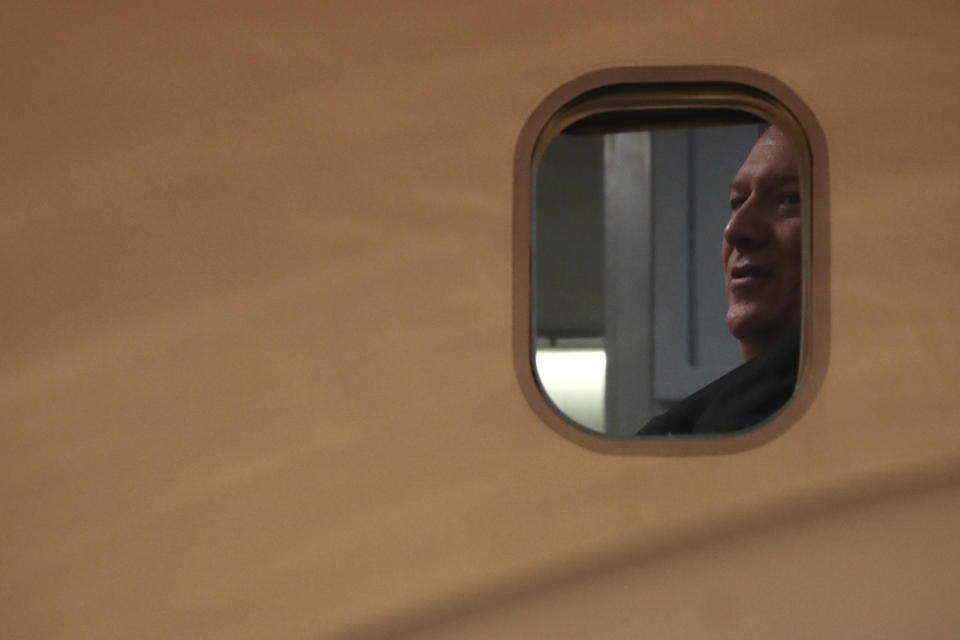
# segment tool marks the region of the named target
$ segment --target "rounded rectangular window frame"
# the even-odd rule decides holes
[[[812,402],[825,375],[829,352],[829,237],[828,164],[826,139],[812,112],[794,92],[776,78],[747,68],[718,66],[681,66],[673,67],[633,67],[606,69],[581,76],[559,87],[540,103],[521,130],[514,158],[513,257],[513,350],[515,370],[524,396],[536,414],[558,434],[586,448],[603,453],[674,456],[727,454],[752,449],[780,436],[801,418]],[[649,128],[668,127],[672,117],[688,123],[695,113],[712,122],[722,113],[746,112],[781,128],[801,155],[800,180],[803,191],[802,271],[803,275],[801,337],[797,383],[792,399],[778,412],[758,425],[730,434],[617,438],[590,430],[569,420],[554,406],[539,384],[535,363],[532,275],[532,188],[535,166],[552,139],[572,125],[602,121],[605,115],[629,112],[632,122],[649,120]]]

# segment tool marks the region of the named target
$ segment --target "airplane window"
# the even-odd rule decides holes
[[[530,245],[529,350],[533,374],[549,405],[576,427],[612,438],[664,438],[739,433],[771,420],[792,398],[798,376],[809,244],[810,160],[801,129],[776,102],[714,91],[712,100],[703,100],[703,87],[687,87],[673,92],[619,87],[575,100],[547,123],[538,139],[529,178]]]

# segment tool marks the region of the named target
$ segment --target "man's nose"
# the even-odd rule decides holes
[[[769,238],[769,229],[764,212],[754,196],[750,196],[737,210],[733,211],[724,231],[724,239],[728,245],[740,251],[745,251],[760,248],[765,245]]]

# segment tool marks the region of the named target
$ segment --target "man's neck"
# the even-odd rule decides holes
[[[760,335],[753,335],[747,340],[743,340],[739,341],[739,348],[744,361],[748,361],[766,351],[774,346],[787,335],[795,334],[795,330],[791,329],[790,330]]]

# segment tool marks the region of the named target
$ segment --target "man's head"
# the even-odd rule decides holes
[[[724,232],[722,250],[728,310],[726,320],[728,329],[738,341],[743,358],[750,359],[772,346],[781,336],[799,330],[801,305],[801,211],[797,165],[791,144],[780,129],[771,126],[757,142],[731,184],[730,198],[731,216]]]

